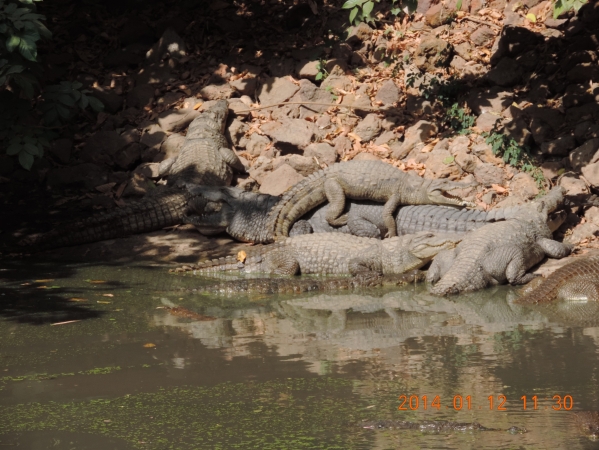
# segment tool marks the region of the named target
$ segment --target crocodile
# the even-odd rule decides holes
[[[371,421],[364,421],[359,424],[362,428],[375,430],[376,429],[389,429],[412,430],[428,433],[436,434],[438,433],[459,432],[486,431],[497,431],[508,432],[512,434],[522,434],[528,431],[524,428],[514,426],[507,429],[492,428],[488,428],[476,422],[469,423],[465,422],[442,421],[429,421],[413,422],[401,420],[373,420]]]
[[[424,266],[441,250],[455,247],[461,241],[461,236],[454,234],[434,234],[427,231],[417,234],[391,238],[382,241],[375,239],[342,234],[310,234],[291,237],[269,245],[251,248],[236,255],[204,262],[187,268],[197,274],[206,275],[212,273],[231,271],[242,273],[268,273],[282,275],[309,274],[348,274],[355,275],[366,272],[372,272],[382,274],[399,274]]]
[[[240,172],[245,172],[245,168],[235,153],[228,146],[224,133],[228,111],[228,105],[226,100],[219,100],[191,122],[188,128],[185,140],[178,155],[161,162],[158,169],[159,175],[167,178],[167,185],[181,188],[190,185],[204,185],[215,186],[230,185],[234,169]]]
[[[528,270],[542,260],[546,255],[555,258],[565,257],[571,252],[572,246],[552,240],[552,233],[547,224],[548,214],[556,209],[563,201],[564,188],[556,187],[543,197],[523,206],[519,212],[506,221],[488,224],[472,232],[455,248],[440,252],[433,261],[427,275],[427,281],[435,283],[430,292],[436,295],[445,295],[482,289],[490,285],[509,283],[515,285],[528,283],[534,276]]]
[[[528,290],[517,302],[524,304],[535,304],[552,302],[561,300],[564,301],[584,303],[589,302],[599,302],[599,255],[576,258],[575,260],[561,267],[551,274],[544,280],[540,279],[538,286],[527,286]]]
[[[228,110],[227,101],[219,101],[200,115],[190,124],[186,139],[179,155],[160,164],[160,175],[167,177],[167,187],[159,186],[139,201],[117,210],[100,213],[41,235],[28,237],[18,244],[28,246],[30,251],[36,251],[100,241],[129,235],[154,231],[183,223],[183,219],[188,211],[188,202],[194,197],[186,188],[195,184],[222,186],[230,184],[232,177],[231,168],[242,171],[243,167],[235,154],[226,147],[227,143],[223,133]]]
[[[417,270],[413,270],[402,274],[384,275],[370,272],[358,274],[352,277],[336,277],[321,279],[312,277],[298,278],[252,278],[224,281],[219,283],[184,290],[199,294],[239,295],[244,294],[298,294],[306,292],[320,292],[363,289],[384,286],[403,286],[408,284],[421,282],[425,280],[425,272]],[[185,267],[177,271],[186,271]]]
[[[444,180],[428,180],[409,174],[381,161],[349,161],[335,164],[308,176],[288,190],[270,213],[270,223],[274,230],[275,239],[288,236],[292,224],[309,211],[328,200],[329,207],[326,219],[330,225],[339,226],[347,224],[347,215],[343,214],[346,198],[358,200],[369,200],[384,203],[383,220],[387,228],[388,237],[396,236],[396,228],[393,214],[400,205],[413,204],[435,204],[461,206],[475,206],[460,197],[459,191],[477,184],[475,183],[461,183]]]

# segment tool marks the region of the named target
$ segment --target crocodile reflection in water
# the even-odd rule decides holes
[[[363,428],[376,430],[377,429],[386,429],[413,430],[425,433],[433,433],[464,432],[483,431],[508,432],[512,434],[522,434],[528,431],[524,428],[513,426],[507,429],[491,428],[484,427],[480,423],[474,422],[467,423],[463,422],[443,421],[428,421],[414,422],[399,420],[372,420],[370,421],[364,421],[359,424]]]
[[[191,321],[171,316],[165,312],[155,314],[154,319],[157,324],[172,326],[182,329],[212,348],[223,347],[240,351],[238,343],[251,341],[256,335],[267,344],[275,346],[281,356],[302,353],[308,361],[324,348],[331,352],[333,347],[370,352],[377,348],[393,348],[409,338],[425,336],[470,336],[475,328],[478,333],[510,332],[523,325],[534,329],[555,324],[561,325],[592,326],[599,324],[599,304],[556,304],[531,307],[514,303],[518,296],[512,288],[498,287],[453,298],[441,298],[428,294],[423,286],[412,286],[396,291],[367,296],[355,294],[335,295],[304,295],[288,300],[270,301],[261,305],[250,301],[234,309],[216,306],[205,309],[198,307],[194,295],[182,306],[217,319],[209,322]]]

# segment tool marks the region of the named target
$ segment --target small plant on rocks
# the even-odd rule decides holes
[[[375,4],[376,3],[380,3],[381,0],[347,0],[341,8],[350,10],[349,20],[351,24],[355,25],[363,22],[376,23],[375,17],[372,14]],[[392,0],[390,12],[396,16],[404,13],[411,14],[416,10],[417,4],[417,0]]]
[[[500,132],[496,127],[489,133],[484,133],[483,136],[486,137],[486,143],[491,146],[493,153],[501,157],[507,163],[531,175],[535,181],[539,189],[543,190],[546,181],[541,169],[534,164],[534,161],[527,146],[521,146],[512,138]]]
[[[462,107],[460,107],[458,103],[454,103],[446,112],[446,120],[448,124],[457,134],[462,135],[470,134],[471,132],[470,128],[474,125],[475,121],[475,116],[468,114],[466,110]]]

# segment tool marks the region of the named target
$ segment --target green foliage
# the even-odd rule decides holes
[[[354,25],[364,22],[375,23],[376,21],[372,13],[374,9],[375,3],[380,3],[382,0],[348,0],[343,4],[342,9],[350,9],[349,22]],[[391,0],[391,6],[390,13],[396,16],[402,14],[403,11],[411,14],[416,10],[417,4],[417,0]]]
[[[318,61],[317,66],[318,72],[315,78],[316,81],[321,81],[328,77],[329,73],[326,69],[326,60],[320,60]]]
[[[454,103],[451,107],[446,113],[446,120],[451,128],[457,132],[457,134],[462,135],[470,134],[471,132],[470,128],[474,125],[475,119],[475,115],[469,115],[464,108],[460,107],[458,103]]]
[[[62,128],[69,121],[73,119],[78,111],[89,107],[95,111],[102,111],[103,105],[86,90],[81,90],[81,83],[64,81],[58,85],[46,86],[39,96],[35,95],[40,91],[42,70],[37,62],[37,42],[43,38],[50,38],[51,34],[41,21],[46,20],[44,16],[36,13],[35,0],[0,0],[0,79],[0,147],[5,148],[8,155],[17,157],[22,167],[28,170],[32,167],[35,157],[43,157],[43,149],[49,147],[50,141],[59,135],[51,129]]]
[[[512,138],[500,132],[496,128],[489,133],[485,133],[486,143],[491,146],[493,153],[502,157],[503,161],[531,175],[540,189],[544,188],[545,178],[540,168],[535,165],[533,159],[527,146],[521,146]]]
[[[554,4],[553,17],[556,18],[561,14],[570,10],[578,11],[583,5],[587,3],[587,0],[556,0]]]

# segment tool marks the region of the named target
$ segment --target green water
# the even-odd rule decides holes
[[[581,434],[574,424],[575,411],[599,410],[599,312],[591,308],[582,315],[553,310],[530,309],[513,304],[515,290],[498,288],[449,300],[429,296],[423,286],[410,286],[400,290],[338,295],[258,296],[230,298],[192,294],[180,289],[200,284],[195,278],[171,275],[161,266],[60,265],[29,262],[3,264],[0,274],[0,448],[61,449],[274,449],[508,448],[599,448],[599,443]],[[448,420],[479,423],[490,428],[524,427],[528,433],[486,432],[427,434],[416,431],[363,429],[359,422],[366,420]],[[171,314],[168,308],[178,306],[193,312],[190,318]]]

